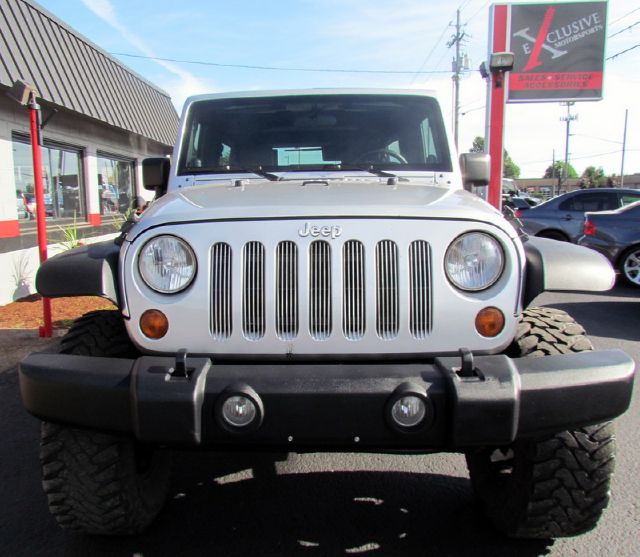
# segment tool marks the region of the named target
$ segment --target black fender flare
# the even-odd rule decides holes
[[[114,302],[117,306],[121,308],[121,297],[119,289],[118,268],[120,246],[112,240],[75,248],[57,255],[45,261],[39,268],[36,275],[36,289],[42,296],[51,298],[81,296],[98,296],[106,298]]]
[[[601,254],[588,248],[567,242],[535,237],[529,237],[523,242],[526,258],[525,281],[523,300],[523,306],[527,307],[536,296],[546,291],[589,291],[594,292],[610,290],[615,282],[615,272],[609,261]]]

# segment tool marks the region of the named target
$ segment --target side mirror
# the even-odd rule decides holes
[[[472,191],[474,187],[484,187],[489,185],[490,175],[490,155],[482,153],[465,153],[460,156],[460,165],[464,189],[468,191]]]
[[[170,170],[170,162],[168,158],[164,157],[157,157],[153,158],[145,158],[142,162],[143,185],[145,189],[156,192],[156,198],[160,197],[166,193],[167,189]]]

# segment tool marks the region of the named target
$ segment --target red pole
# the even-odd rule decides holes
[[[35,94],[31,93],[29,101],[30,125],[33,162],[36,209],[36,213],[37,233],[40,263],[42,264],[47,258],[46,210],[45,212],[44,189],[42,177],[42,163],[40,143],[40,130],[38,112],[40,108],[36,101]],[[52,319],[50,299],[43,297],[43,318],[44,324],[40,327],[39,332],[41,337],[52,337]]]
[[[501,209],[502,176],[503,172],[503,147],[506,75],[493,72],[491,76],[490,87],[490,109],[488,143],[491,160],[490,179],[488,198],[488,202],[496,208]],[[495,5],[493,15],[493,31],[491,52],[501,52],[506,50],[507,35],[508,5]]]

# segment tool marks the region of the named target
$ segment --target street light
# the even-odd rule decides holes
[[[498,51],[491,53],[488,61],[483,63],[480,68],[480,73],[488,82],[488,91],[485,135],[491,160],[491,175],[488,196],[489,203],[500,210],[501,204],[501,198],[504,148],[503,147],[505,100],[505,89],[503,85],[505,74],[514,68],[514,53]],[[502,45],[496,48],[504,48]]]
[[[40,108],[36,100],[38,92],[34,86],[21,80],[16,80],[7,94],[11,98],[23,106],[27,106],[30,114],[30,129],[34,175],[34,182],[36,205],[37,233],[40,263],[42,264],[47,258],[47,245],[46,222],[44,195],[44,189],[42,177],[41,137]],[[50,299],[43,296],[43,325],[39,330],[40,337],[52,337],[52,320]]]

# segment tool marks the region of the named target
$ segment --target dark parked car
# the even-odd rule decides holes
[[[584,216],[585,212],[607,211],[614,210],[640,200],[640,190],[615,188],[594,188],[574,191],[557,197],[530,209],[515,214],[521,221],[524,229],[528,234],[558,240],[575,242],[582,236]]]
[[[519,211],[525,211],[538,204],[538,200],[534,198],[526,196],[521,196],[503,195],[502,202],[502,214],[509,220],[513,220],[514,217],[519,214]]]
[[[640,287],[640,201],[617,210],[598,213],[586,213],[583,228],[584,235],[579,239],[578,244],[597,250],[608,258],[630,285]]]
[[[509,196],[503,196],[502,205],[502,211],[504,215],[508,217],[511,216],[512,212],[514,213],[519,210],[526,210],[530,209],[531,205],[524,199],[519,197]]]

